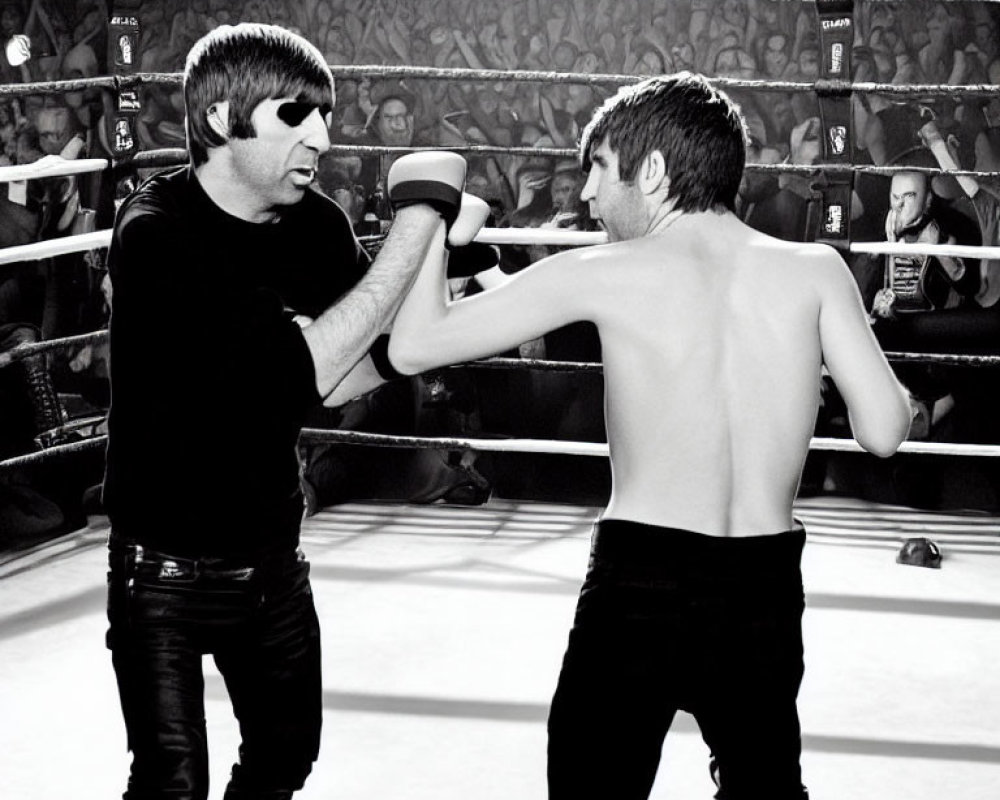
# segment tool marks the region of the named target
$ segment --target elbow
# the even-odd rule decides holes
[[[911,417],[908,405],[901,408],[891,417],[883,419],[880,424],[872,426],[868,429],[861,427],[855,432],[855,439],[864,450],[871,454],[884,459],[894,455],[909,433]]]
[[[879,458],[884,459],[888,458],[896,453],[905,436],[898,439],[865,437],[863,440],[860,436],[857,440],[865,451]]]
[[[387,353],[390,364],[398,373],[408,376],[416,375],[431,369],[433,365],[425,362],[421,357],[420,349],[413,346],[411,341],[407,341],[407,337],[390,336]]]

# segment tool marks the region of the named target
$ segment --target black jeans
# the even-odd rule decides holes
[[[226,685],[241,734],[239,763],[235,764],[225,798],[288,798],[302,786],[318,754],[322,716],[320,634],[309,581],[309,566],[300,552],[290,551],[247,562],[212,559],[190,560],[153,552],[112,536],[109,559],[108,636],[133,761],[125,800],[205,800],[209,792],[202,656],[211,652]]]
[[[804,603],[800,560],[806,534],[800,529],[774,535],[726,539],[618,520],[605,520],[596,525],[589,566],[549,716],[548,775],[550,800],[645,800],[655,779],[664,738],[679,708],[693,714],[720,769],[720,800],[801,800],[806,797],[799,765],[801,742],[796,699],[803,672],[801,619]]]

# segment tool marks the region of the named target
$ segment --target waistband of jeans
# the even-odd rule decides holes
[[[765,568],[769,571],[773,569],[798,568],[806,537],[805,529],[796,520],[796,527],[786,531],[765,535],[721,537],[683,529],[657,526],[627,520],[605,519],[595,524],[592,548],[593,556],[597,559],[637,565],[670,565],[677,568],[702,565],[715,570],[730,569],[738,571],[748,568]]]
[[[109,538],[109,546],[112,552],[124,553],[135,565],[144,564],[159,567],[160,577],[190,577],[199,576],[223,579],[250,580],[255,574],[294,564],[305,559],[300,548],[285,548],[246,555],[227,557],[206,555],[200,556],[190,556],[170,553],[144,545],[129,538],[113,534]]]

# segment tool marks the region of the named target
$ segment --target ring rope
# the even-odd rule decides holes
[[[850,247],[850,252],[877,255],[917,255],[946,256],[979,259],[1000,259],[1000,246],[982,246],[941,244],[937,245],[931,244],[896,242],[871,241],[869,242],[851,242]]]
[[[0,183],[4,183],[52,177],[61,177],[78,174],[98,172],[102,171],[109,166],[109,160],[101,158],[88,158],[72,160],[50,155],[31,163],[6,166],[0,166]]]
[[[48,258],[60,255],[109,247],[112,237],[112,229],[103,229],[96,231],[45,240],[29,244],[13,246],[0,249],[0,265]]]
[[[645,76],[615,73],[576,73],[559,71],[446,68],[425,66],[377,65],[331,65],[333,76],[346,79],[367,78],[403,78],[474,81],[590,84],[632,84],[643,80]],[[1000,86],[989,84],[899,84],[821,79],[813,81],[782,81],[706,76],[709,82],[722,88],[780,92],[813,92],[819,94],[841,94],[856,93],[904,96],[942,96],[960,99],[964,96],[1000,96]],[[138,72],[127,75],[0,85],[0,96],[43,94],[99,88],[119,91],[145,84],[182,85],[182,72]]]
[[[817,163],[809,164],[779,163],[775,164],[748,162],[743,168],[748,171],[766,173],[816,174],[829,173],[858,173],[889,177],[896,174],[917,172],[931,176],[969,177],[986,180],[1000,179],[1000,171],[986,171],[955,169],[925,166],[851,164],[847,163]],[[445,151],[478,154],[497,154],[533,157],[541,156],[578,159],[579,151],[575,148],[564,148],[470,144],[439,146],[402,146],[366,145],[347,143],[331,143],[328,155],[348,154],[353,155],[399,155],[416,152],[436,152]],[[139,152],[127,162],[137,167],[179,166],[188,162],[188,152],[182,148],[166,148]]]
[[[515,438],[509,439],[485,439],[446,437],[425,437],[313,428],[304,428],[301,433],[301,439],[311,442],[398,448],[457,450],[471,450],[479,452],[508,452],[606,457],[610,454],[607,443]],[[1000,445],[904,441],[896,452],[902,454],[992,457],[1000,456]],[[102,434],[91,438],[59,445],[0,461],[0,472],[38,463],[52,457],[72,454],[106,445],[108,435]],[[812,437],[809,450],[867,453],[853,438]]]
[[[607,235],[602,231],[577,231],[548,228],[483,228],[474,240],[482,244],[512,245],[588,246],[608,243]],[[112,239],[112,229],[105,229],[88,233],[73,235],[0,249],[0,265],[42,259],[69,253],[80,252],[109,247]],[[1000,259],[1000,246],[985,246],[872,241],[850,243],[848,249],[853,253],[876,255],[892,254],[945,256],[978,259]]]
[[[0,474],[4,471],[32,465],[45,461],[50,458],[74,454],[106,445],[108,437],[105,433],[94,437],[53,446],[40,450],[0,461]]]
[[[531,369],[545,371],[580,372],[598,373],[603,371],[603,363],[597,362],[561,361],[524,358],[492,357],[451,366],[451,368],[471,367],[489,369]],[[0,353],[0,368],[37,354],[60,350],[75,346],[101,342],[108,338],[108,329],[100,330],[67,337],[57,338],[31,343],[24,343]],[[898,351],[885,351],[884,355],[891,362],[915,362],[957,366],[972,366],[981,367],[1000,366],[1000,355],[978,354],[960,354],[918,353]]]
[[[87,333],[35,342],[22,343],[6,351],[0,352],[0,369],[13,363],[38,354],[65,349],[78,345],[83,345],[100,342],[106,340],[108,336],[107,328]]]

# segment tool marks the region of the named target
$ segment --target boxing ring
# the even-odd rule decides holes
[[[322,509],[303,523],[303,545],[313,565],[313,585],[324,634],[324,741],[320,759],[300,798],[544,798],[545,720],[586,561],[596,507],[493,497],[480,507],[373,502],[345,502]],[[807,603],[804,625],[807,668],[800,698],[804,774],[813,798],[994,798],[1000,777],[1000,673],[993,667],[1000,645],[1000,520],[992,514],[934,512],[849,498],[820,496],[796,500],[795,511],[809,532],[803,564]],[[0,557],[0,750],[8,754],[4,794],[18,800],[40,800],[71,793],[76,800],[104,799],[120,793],[128,762],[110,660],[103,646],[106,519],[96,515],[85,528]],[[302,442],[379,448],[422,449],[607,458],[607,444],[543,439],[404,436],[307,427]],[[663,766],[651,798],[711,797],[707,752],[691,719],[680,714],[664,747]],[[622,84],[635,76],[333,65],[334,76]],[[840,99],[854,92],[913,97],[957,93],[1000,95],[996,86],[899,86],[829,79],[794,83],[714,78],[722,88],[811,92]],[[30,452],[0,462],[0,475],[104,449],[99,419],[65,420]],[[0,169],[0,183],[108,170],[184,163],[184,151],[136,153],[118,163],[107,159],[60,160]],[[208,715],[214,788],[222,785],[238,739],[220,678],[206,661]],[[178,83],[177,74],[135,73],[102,78],[0,87],[0,97],[97,88],[121,93],[146,83]],[[0,250],[0,271],[7,264],[107,248],[111,231],[99,231]],[[482,230],[477,242],[585,246],[604,241],[603,233],[508,228]],[[842,241],[831,242],[854,254],[909,253],[1000,259],[1000,248]],[[907,440],[896,457],[989,459],[1000,454],[1000,445]],[[830,176],[866,173],[885,175],[914,168],[862,166],[835,160],[819,164],[749,164],[748,170]],[[100,331],[21,345],[0,354],[0,369],[58,350],[103,342],[108,333]],[[1000,354],[887,352],[889,360],[991,370],[1000,365]],[[893,558],[902,541],[922,536],[935,539],[945,556],[941,570],[900,567]],[[465,366],[472,369],[600,372],[601,364],[496,358]],[[448,150],[567,157],[576,151],[471,145]],[[816,436],[813,451],[861,453],[852,439]],[[330,153],[364,154],[420,150],[335,145]],[[1000,173],[927,169],[927,173],[996,178]]]

